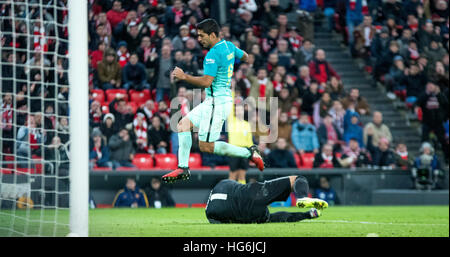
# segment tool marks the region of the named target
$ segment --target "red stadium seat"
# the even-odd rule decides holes
[[[300,158],[299,154],[295,153],[294,154],[293,153],[296,164],[298,168],[301,168],[301,156]]]
[[[301,155],[301,159],[302,163],[301,167],[304,168],[309,169],[313,168],[313,161],[314,163],[315,154],[313,153],[305,153]]]
[[[0,173],[3,174],[12,174],[12,170],[10,169],[0,169]]]
[[[17,168],[16,171],[17,174],[34,174],[35,169],[31,168]]]
[[[215,166],[214,169],[217,170],[225,170],[229,171],[230,169],[230,167],[226,165],[217,165],[219,166]]]
[[[154,165],[153,159],[151,155],[149,154],[136,154],[132,162],[136,167],[141,170],[145,170],[152,169]]]
[[[112,102],[116,97],[116,96],[120,94],[120,95],[125,96],[125,101],[128,101],[128,95],[126,90],[124,89],[109,89],[107,90],[106,91],[107,102],[109,103]]]
[[[191,153],[189,159],[189,166],[191,169],[195,169],[203,167],[202,166],[202,162],[201,155],[198,153]]]
[[[99,102],[100,103],[106,102],[105,101],[105,92],[101,89],[93,89],[92,91],[92,95],[94,99],[95,100]]]
[[[5,161],[9,163],[7,163],[7,168],[9,169],[13,169],[14,167],[14,163],[13,163],[15,159],[16,158],[12,155],[5,155],[4,158]]]
[[[119,167],[114,170],[119,171],[135,171],[136,169],[137,168],[129,167]]]
[[[110,113],[109,107],[108,103],[104,102],[103,104],[102,102],[101,110],[102,108],[102,113],[105,114]]]
[[[42,174],[43,170],[43,164],[44,166],[43,159],[41,157],[33,155],[32,158],[34,160],[33,163],[35,168],[33,173],[36,174]]]
[[[174,154],[168,153],[170,154],[155,154],[155,167],[157,167],[161,169],[166,170],[176,169],[178,165],[178,161],[176,155]]]
[[[95,167],[91,170],[94,171],[112,171],[112,168],[106,167]]]
[[[133,109],[133,113],[135,114],[139,107],[139,105],[137,103],[133,102],[128,102],[127,105],[131,107]]]
[[[144,90],[140,91],[130,90],[129,93],[130,98],[130,102],[134,102],[140,105],[144,104],[146,101],[151,99],[151,97],[150,90]]]

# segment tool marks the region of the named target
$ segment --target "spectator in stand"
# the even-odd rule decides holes
[[[360,147],[364,147],[363,134],[363,128],[361,127],[360,116],[357,112],[349,110],[347,110],[345,115],[344,118],[344,130],[343,139],[347,145],[348,144],[349,144],[350,139],[352,139],[352,138],[357,140]]]
[[[90,147],[89,160],[90,160],[89,164],[89,168],[91,169],[95,167],[104,167],[113,168],[112,162],[110,160],[110,151],[105,142],[103,138],[103,136],[100,130],[98,129],[94,129],[91,136],[92,136],[92,142]]]
[[[393,138],[389,128],[386,124],[383,123],[383,114],[378,111],[374,111],[372,121],[365,125],[364,130],[364,142],[367,146],[368,142],[368,139],[369,131],[372,131],[371,136],[372,134],[372,145],[378,145],[378,143],[381,138],[385,138],[388,142],[392,142]]]
[[[103,60],[99,62],[97,68],[99,83],[100,88],[104,90],[115,88],[120,88],[122,79],[122,68],[118,63],[116,54],[112,48],[107,48],[105,52]]]
[[[141,62],[148,70],[150,67],[150,63],[155,57],[156,59],[156,48],[152,47],[151,37],[147,36],[143,36],[141,40],[141,45],[137,48],[136,53],[137,54],[139,58],[139,62]]]
[[[297,97],[302,98],[306,91],[308,91],[308,88],[312,80],[310,76],[310,74],[309,67],[305,65],[302,66],[298,68],[298,73],[297,78],[294,84],[294,90],[293,94],[297,99]]]
[[[13,95],[10,93],[4,93],[0,103],[0,124],[2,143],[0,147],[2,147],[2,151],[4,154],[7,150],[12,154],[14,145],[14,132],[15,130],[13,126],[14,124],[14,110]]]
[[[115,122],[114,120],[114,131],[119,131],[120,129],[125,128],[126,125],[132,123],[134,116],[134,115],[133,111],[131,107],[127,105],[127,103],[125,100],[125,96],[118,94],[114,100],[109,104],[109,108],[110,112],[114,115]]]
[[[124,41],[120,41],[117,46],[118,49],[117,52],[118,61],[121,68],[122,68],[128,63],[130,55],[127,43]]]
[[[292,132],[291,139],[296,151],[302,154],[306,152],[311,152],[318,153],[320,147],[316,130],[314,126],[310,122],[309,117],[307,113],[302,113],[298,121],[293,124],[292,128]]]
[[[275,149],[271,150],[271,151],[268,156],[268,162],[271,168],[296,168],[297,166],[293,155],[287,148],[287,144],[285,139],[283,138],[278,138],[276,142]]]
[[[292,123],[289,119],[288,113],[286,112],[281,112],[279,116],[278,131],[278,138],[284,138],[289,147],[290,146],[292,145],[291,139],[292,129]]]
[[[100,130],[105,137],[106,139],[106,145],[107,143],[108,145],[110,137],[116,133],[116,131],[114,127],[114,123],[115,119],[113,114],[111,113],[109,113],[104,115],[102,124],[100,126]]]
[[[373,19],[369,14],[363,17],[363,21],[360,25],[355,28],[355,37],[354,52],[354,56],[362,58],[365,60],[366,68],[367,72],[367,67],[371,66],[370,55],[370,50],[372,42],[375,37],[376,33],[376,29],[372,23]]]
[[[344,87],[342,81],[338,79],[339,78],[333,76],[329,81],[325,89],[325,92],[329,94],[331,98],[331,100],[339,100],[344,98],[345,96],[345,92]]]
[[[273,51],[276,47],[277,41],[279,37],[279,28],[276,26],[271,26],[267,34],[267,36],[262,38],[261,47],[263,51],[263,54],[266,56]]]
[[[280,107],[282,112],[288,112],[291,107],[295,104],[297,104],[296,99],[292,94],[289,89],[290,88],[284,87],[283,87],[280,92],[278,98],[279,109]]]
[[[97,69],[98,65],[98,63],[102,61],[103,59],[106,48],[106,46],[105,42],[102,41],[98,43],[98,45],[97,50],[93,51],[90,55],[92,68],[95,69]]]
[[[307,39],[306,38],[303,42],[302,46],[300,48],[296,53],[294,56],[295,62],[297,67],[300,67],[304,65],[308,65],[311,60],[313,59],[315,50],[315,47],[311,40]]]
[[[128,12],[123,9],[122,6],[122,2],[118,0],[117,0],[113,2],[113,6],[112,9],[107,12],[107,18],[113,29],[121,22],[127,17]]]
[[[135,14],[135,11],[130,11],[128,14],[127,20],[126,20],[122,22],[116,27],[115,31],[117,35],[116,38],[119,38],[124,40],[127,44],[127,48],[130,53],[135,53],[139,46],[143,35],[140,32],[140,27],[141,27],[138,23],[139,21],[135,19],[130,19],[131,14]]]
[[[249,96],[253,98],[259,109],[266,111],[270,111],[270,97],[273,97],[274,91],[273,85],[271,81],[268,77],[267,69],[262,67],[258,69],[256,76],[251,73],[247,75],[249,82],[250,80],[251,86]],[[259,104],[257,99],[260,97],[266,97],[265,103]]]
[[[93,102],[92,100],[89,116],[89,127],[92,128],[98,127],[100,126],[102,122],[102,118],[103,114],[101,108],[101,106],[99,102],[94,100]]]
[[[333,146],[334,151],[339,151],[341,148],[341,144],[343,139],[342,135],[339,130],[333,123],[333,119],[331,115],[327,114],[324,116],[323,121],[320,125],[317,130],[318,140],[319,138],[319,144],[322,146],[326,144],[329,144]]]
[[[411,174],[413,179],[414,185],[416,189],[422,189],[426,187],[430,190],[435,188],[438,181],[439,176],[441,172],[441,166],[433,147],[430,143],[424,142],[420,149],[420,155],[415,158],[413,167],[411,170]]]
[[[388,98],[392,100],[396,99],[396,92],[401,92],[405,90],[406,88],[404,84],[405,82],[405,67],[404,60],[402,56],[398,55],[399,56],[395,56],[393,60],[393,64],[390,68],[389,73],[385,75],[385,82],[386,90],[388,91],[387,96]]]
[[[151,121],[151,125],[148,131],[148,142],[149,146],[152,145],[156,153],[160,154],[164,154],[168,152],[169,150],[170,132],[166,130],[165,124],[161,122],[161,118],[157,115],[156,115],[152,117]]]
[[[333,119],[333,123],[342,135],[344,134],[344,119],[346,111],[343,107],[342,103],[338,100],[334,100],[333,103],[332,107],[329,111],[329,113]]]
[[[185,44],[190,37],[189,34],[189,28],[187,25],[183,25],[180,27],[179,34],[175,36],[172,40],[173,50],[185,50]]]
[[[138,111],[133,121],[133,130],[135,137],[135,142],[137,147],[136,150],[137,153],[151,153],[151,149],[149,149],[148,144],[148,136],[147,132],[148,128],[146,117],[144,113],[140,111]]]
[[[325,92],[322,95],[320,100],[313,104],[313,120],[316,127],[319,127],[325,117],[328,115],[333,103],[329,93]]]
[[[325,169],[334,168],[340,168],[341,166],[333,151],[333,145],[329,144],[322,145],[321,152],[316,154],[314,158],[313,167],[316,168],[321,168]]]
[[[41,144],[46,141],[46,136],[41,129],[36,126],[35,117],[29,114],[24,125],[19,127],[17,134],[16,141],[17,141],[16,146],[16,150],[18,165],[20,167],[26,167],[29,159],[32,155],[36,155],[36,154],[40,156],[41,148]]]
[[[430,39],[430,42],[428,46],[424,48],[424,53],[427,58],[432,66],[438,61],[440,61],[445,54],[449,52],[441,46],[440,43],[440,37],[436,35]]]
[[[370,109],[369,105],[367,101],[364,97],[360,96],[358,88],[351,88],[348,96],[341,101],[343,105],[346,110],[350,108],[357,112],[361,115],[369,115],[370,113]]]
[[[140,207],[147,208],[149,207],[148,199],[146,193],[136,185],[136,182],[134,178],[127,178],[126,184],[124,189],[119,190],[114,199],[112,203],[113,207],[121,207],[136,208]]]
[[[370,154],[363,148],[361,148],[358,142],[358,139],[354,138],[350,138],[348,145],[343,148],[342,154],[341,158],[337,158],[342,167],[347,168],[355,168],[366,167],[371,164]]]
[[[168,46],[163,46],[161,50],[161,56],[157,58],[153,61],[151,65],[155,70],[155,74],[152,85],[156,85],[156,101],[159,102],[165,98],[165,97],[170,98],[171,82],[170,76],[170,72],[173,67],[173,62],[171,54],[171,48]]]
[[[318,90],[319,85],[318,85],[317,81],[311,81],[310,85],[309,86],[308,91],[305,92],[302,98],[302,102],[301,107],[302,111],[307,113],[307,114],[311,116],[313,115],[314,107],[313,109],[314,103],[315,103],[320,100],[321,94],[318,92],[319,88]]]
[[[429,134],[433,130],[440,143],[445,157],[446,162],[448,162],[448,149],[449,145],[445,138],[445,130],[443,124],[448,118],[448,111],[449,105],[447,96],[443,95],[440,91],[439,87],[434,84],[433,82],[429,81],[426,86],[426,90],[419,98],[416,103],[416,106],[421,108],[423,113],[422,124],[422,142],[425,142],[429,140]]]
[[[412,157],[409,155],[407,147],[405,143],[401,142],[397,144],[395,150],[396,162],[396,166],[405,170],[411,168],[413,164],[414,161]]]
[[[123,69],[123,76],[122,74],[124,84],[123,86],[126,90],[133,89],[139,91],[151,88],[147,81],[147,73],[144,65],[139,62],[138,54],[132,54],[128,62]]]
[[[170,37],[174,37],[179,31],[179,29],[184,23],[185,25],[188,19],[187,11],[188,11],[184,6],[183,1],[179,0],[175,0],[174,2],[173,0],[173,6],[169,6],[166,10],[165,17],[164,15],[165,24],[165,28],[167,33]]]
[[[133,146],[133,142],[130,139],[129,131],[125,128],[121,128],[119,132],[111,137],[108,144],[109,148],[111,151],[111,156],[110,158],[113,164],[113,168],[116,169],[122,167],[137,168],[132,163],[134,156],[135,150]]]
[[[371,51],[376,59],[374,63],[373,78],[373,86],[376,87],[377,83],[385,74],[389,72],[389,69],[392,65],[394,57],[399,54],[399,46],[397,41],[390,40],[389,36],[386,34],[388,33],[387,28],[382,28],[379,43],[374,42],[372,46],[372,51]],[[373,49],[377,47],[377,46],[381,49]]]
[[[340,204],[340,201],[338,196],[336,192],[331,186],[328,178],[322,175],[319,179],[319,188],[315,189],[314,192],[314,197],[325,201],[331,206]]]
[[[282,38],[277,41],[277,47],[274,51],[278,54],[279,63],[277,64],[284,66],[287,71],[291,70],[291,67],[294,62],[292,51],[289,49],[289,45],[287,40],[286,40]]]
[[[325,89],[326,85],[326,84],[331,78],[333,76],[340,80],[340,78],[338,74],[337,73],[326,60],[326,58],[325,51],[322,49],[318,49],[315,54],[315,58],[309,63],[310,73],[312,78],[318,81],[318,82],[323,89]]]
[[[406,71],[405,85],[406,87],[406,103],[411,105],[412,106],[414,105],[420,95],[425,91],[425,87],[427,79],[423,71],[420,71],[419,66],[416,64],[412,64]]]
[[[155,177],[151,179],[150,186],[149,186],[145,188],[145,192],[149,200],[149,208],[154,208],[175,207],[175,202],[169,190],[164,186],[162,186],[160,179]]]
[[[367,2],[363,0],[347,0],[346,11],[346,23],[348,31],[348,35],[349,39],[348,42],[350,46],[350,50],[351,49],[353,48],[354,40],[354,33],[355,27],[357,27],[363,20],[363,12],[368,11],[366,10],[367,6]]]
[[[370,153],[372,158],[372,165],[376,168],[381,168],[385,169],[386,168],[390,169],[395,168],[396,162],[395,152],[390,149],[390,143],[388,139],[384,138],[380,138],[378,141],[378,146],[374,146],[372,143],[372,136],[375,132],[371,126],[368,130],[368,136],[367,149]]]

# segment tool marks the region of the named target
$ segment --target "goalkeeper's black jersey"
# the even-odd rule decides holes
[[[258,183],[251,183],[244,185],[232,180],[225,179],[218,183],[211,192],[206,209],[206,215],[211,223],[257,223],[266,222],[268,218],[269,212],[266,205],[257,201],[258,196],[261,192]]]

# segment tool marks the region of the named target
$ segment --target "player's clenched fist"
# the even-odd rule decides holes
[[[175,79],[180,80],[184,80],[186,76],[186,75],[182,69],[178,67],[175,67],[175,68],[172,73],[172,77]]]

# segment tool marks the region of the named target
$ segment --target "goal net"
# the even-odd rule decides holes
[[[0,149],[0,236],[65,236],[70,233],[87,237],[88,180],[87,149],[88,142],[87,111],[88,102],[87,49],[87,24],[83,29],[83,16],[87,20],[87,5],[85,1],[75,0],[0,0],[0,51],[1,55],[0,64]]]

